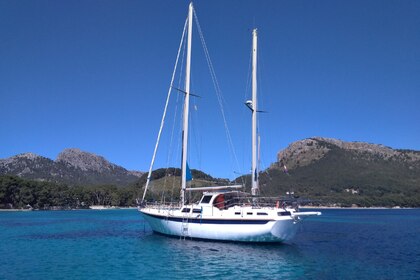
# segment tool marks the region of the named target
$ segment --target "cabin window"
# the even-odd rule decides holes
[[[184,208],[180,211],[183,213],[189,213],[190,212],[190,208]]]
[[[201,209],[193,209],[193,213],[201,213]]]
[[[240,215],[242,213],[238,212],[235,212],[235,215]]]
[[[205,197],[204,195],[201,201],[202,204],[208,204],[210,201],[212,197],[211,195],[206,195]]]
[[[281,211],[283,212],[278,212],[278,216],[291,216],[291,213],[288,211]]]
[[[263,212],[257,212],[257,215],[269,215],[267,213]]]
[[[219,194],[215,199],[213,203],[214,206],[221,210],[225,209],[225,199],[224,194]]]
[[[253,213],[251,212],[247,212],[247,215],[253,215]]]

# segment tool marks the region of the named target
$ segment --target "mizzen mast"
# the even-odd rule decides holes
[[[251,107],[252,113],[252,185],[251,192],[253,196],[259,195],[259,183],[258,172],[259,174],[258,166],[257,149],[258,145],[257,134],[257,78],[257,29],[254,29],[252,35],[253,33],[252,56],[252,109]]]

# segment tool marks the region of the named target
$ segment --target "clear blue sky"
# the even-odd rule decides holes
[[[262,108],[270,113],[260,116],[263,168],[275,161],[277,152],[294,141],[315,136],[331,137],[349,141],[363,141],[387,145],[395,148],[420,149],[420,1],[399,0],[327,1],[231,1],[195,1],[195,5],[224,97],[227,115],[240,166],[238,171],[228,153],[226,138],[207,70],[199,62],[204,60],[201,48],[193,49],[193,91],[204,97],[196,101],[199,115],[194,125],[201,129],[193,134],[190,162],[190,168],[200,168],[214,176],[234,178],[233,171],[246,172],[250,165],[250,115],[243,103],[250,96],[247,90],[252,28],[258,27],[260,50],[259,80]],[[75,147],[98,154],[128,169],[146,170],[151,158],[182,29],[187,13],[188,1],[105,1],[26,1],[0,0],[0,159],[24,152],[32,152],[54,159],[63,148]],[[165,166],[167,156],[165,148],[158,155],[156,167]],[[164,135],[162,145],[167,148],[170,135],[170,131]],[[174,156],[170,164],[174,165],[181,160]]]

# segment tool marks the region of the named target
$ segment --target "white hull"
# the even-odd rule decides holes
[[[299,225],[299,218],[290,216],[277,216],[277,211],[275,211],[276,217],[268,216],[263,219],[252,219],[241,217],[233,217],[228,213],[217,213],[207,217],[199,215],[191,216],[190,214],[184,215],[178,210],[167,210],[148,208],[143,208],[139,210],[154,232],[172,236],[185,237],[197,239],[203,239],[225,241],[256,242],[283,242],[291,239],[295,234]],[[228,211],[234,213],[234,211]]]

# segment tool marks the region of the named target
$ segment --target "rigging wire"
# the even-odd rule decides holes
[[[252,42],[251,42],[249,54],[249,58],[247,75],[245,87],[245,91],[244,93],[243,100],[248,100],[250,95],[253,93],[251,93],[252,79],[252,59],[253,51]],[[250,171],[242,175],[248,174],[247,175],[251,173],[253,168],[249,167],[245,169]],[[245,179],[248,177],[244,176],[241,176],[243,183],[245,184],[247,180]],[[243,152],[244,156],[246,154],[244,150]],[[246,145],[244,145],[243,147],[245,150]],[[246,160],[247,164],[249,164],[249,161],[247,161]],[[242,112],[243,114],[245,111],[244,109]],[[249,113],[247,109],[246,112],[247,113]],[[243,157],[244,161],[245,161],[245,157]],[[251,145],[250,142],[249,145]]]
[[[191,80],[190,100],[189,123],[190,128],[189,131],[189,149],[187,161],[191,164],[193,155],[195,160],[197,160],[196,170],[197,169],[201,170],[201,162],[202,158],[200,146],[198,140],[202,139],[201,138],[199,113],[197,100],[201,99],[201,96],[193,94],[195,86],[194,82],[195,76],[194,78],[194,73],[191,73],[191,77],[190,82]],[[195,97],[197,98],[191,98],[191,96]]]
[[[170,145],[168,151],[168,155],[166,165],[168,169],[168,167],[173,155],[173,151],[172,146],[173,144],[174,134],[176,122],[174,121],[172,124],[170,139]],[[180,94],[177,94],[176,97],[174,113],[174,115],[173,119],[176,120],[177,118],[179,102],[179,98]],[[183,49],[181,62],[181,66],[180,73],[182,73],[183,69],[184,60],[185,56],[185,44],[183,44]],[[178,86],[176,87],[180,88],[181,80],[181,75],[179,75],[178,84]]]
[[[146,183],[144,192],[142,198],[141,202],[143,203],[145,198],[146,193],[150,182],[152,170],[154,163],[154,162],[158,148],[160,139],[164,124],[167,110],[171,94],[173,83],[175,76],[176,71],[179,57],[186,29],[188,18],[185,22],[181,40],[176,59],[175,66],[173,71],[170,85],[168,91],[167,98],[165,104],[164,111],[162,116],[160,128],[158,134],[156,143],[151,163],[149,169]]]
[[[263,52],[264,52],[264,48],[263,46],[259,46],[259,52],[257,53],[260,66],[258,69],[257,76],[259,88],[258,87],[259,95],[258,93],[259,100],[259,104],[261,104],[260,108],[264,108],[266,103],[264,102],[265,100],[265,91],[263,87],[265,83],[262,82],[262,77],[264,77],[263,72],[265,68],[265,62]],[[260,151],[261,154],[260,159],[261,160],[260,167],[264,166],[265,167],[266,167],[264,171],[263,172],[267,174],[270,179],[271,177],[269,169],[264,161],[264,157],[262,152]],[[260,118],[258,118],[258,123],[257,127],[259,132],[263,130],[263,134],[266,135],[265,130],[266,132],[266,127],[262,125],[260,125]],[[260,173],[262,170],[262,168],[260,168]],[[265,138],[265,141],[267,141],[267,138]]]
[[[233,155],[234,157],[235,163],[238,169],[240,168],[230,132],[227,122],[223,104],[224,102],[219,85],[215,72],[213,65],[210,58],[209,52],[207,48],[203,34],[196,12],[195,11],[194,18],[196,23],[200,38],[203,48],[210,73],[215,90],[217,99],[221,112],[225,129],[226,136],[228,141],[228,147]]]
[[[192,124],[191,134],[192,138],[191,141],[194,145],[195,151],[194,155],[196,155],[198,163],[198,169],[201,170],[201,161],[202,157],[201,152],[201,141],[200,127],[199,123],[200,123],[198,107],[197,98],[193,98],[192,101],[194,110],[192,110],[190,119],[190,123]]]
[[[164,190],[166,189],[168,177],[167,175],[170,167],[170,162],[173,158],[174,154],[177,156],[179,155],[180,148],[180,144],[179,137],[177,137],[178,141],[177,142],[177,147],[174,153],[173,145],[174,134],[175,130],[177,117],[180,98],[179,99],[180,94],[177,94],[176,97],[173,121],[171,130],[170,143],[168,151],[168,155],[166,164],[164,184]],[[185,36],[182,42],[183,50],[182,49],[181,67],[179,73],[183,73],[185,54],[186,50],[185,43],[186,39]],[[172,177],[172,185],[171,187],[170,198],[172,202],[175,189],[175,181]],[[179,75],[178,79],[177,88],[181,88],[182,79],[182,75]],[[182,131],[181,127],[182,119],[180,119],[179,128],[179,133],[183,132]]]

